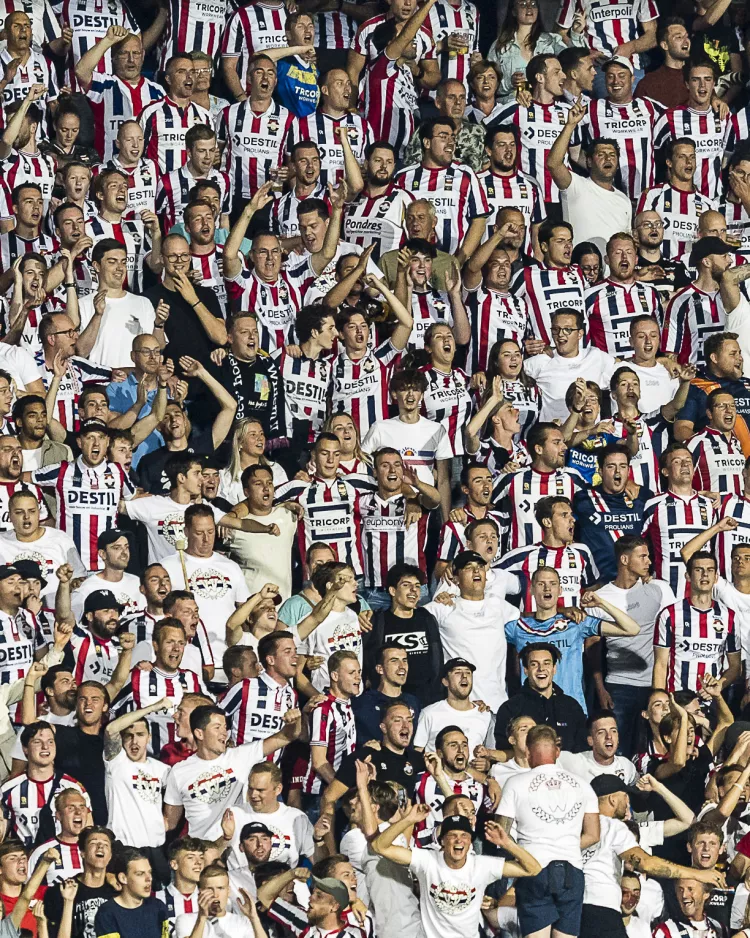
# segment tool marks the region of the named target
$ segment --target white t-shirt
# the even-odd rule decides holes
[[[730,331],[737,334],[737,340],[743,355],[743,377],[750,377],[750,302],[741,294],[739,304],[730,312],[726,313],[726,320],[725,331]]]
[[[56,572],[61,565],[68,564],[72,565],[74,578],[86,577],[86,571],[72,538],[66,533],[56,528],[41,527],[42,535],[39,539],[29,542],[19,541],[12,530],[0,536],[0,563],[11,564],[21,560],[31,560],[39,565],[43,576],[47,582],[42,595],[53,599],[59,583]]]
[[[654,657],[653,646],[654,624],[660,611],[676,601],[673,591],[667,582],[659,579],[652,579],[647,583],[639,582],[627,591],[610,583],[596,591],[602,598],[629,615],[637,622],[641,629],[637,636],[619,637],[607,636],[606,643],[607,671],[607,683],[644,687],[651,687]],[[602,609],[587,610],[589,614],[607,620],[612,618]]]
[[[505,600],[508,595],[517,595],[521,590],[521,582],[519,577],[515,574],[500,568],[487,568],[486,573],[485,596],[497,600]],[[446,592],[456,596],[460,595],[460,588],[456,582],[443,577],[439,582],[434,595],[438,595],[441,592]]]
[[[362,860],[371,908],[374,916],[376,932],[379,938],[425,938],[422,925],[418,900],[414,893],[412,876],[408,868],[379,856],[368,846]],[[399,846],[408,846],[402,834],[394,842]],[[381,821],[378,830],[385,830],[390,825]]]
[[[131,352],[134,338],[138,335],[152,333],[155,321],[155,311],[149,300],[142,296],[127,292],[123,298],[106,298],[104,311],[96,340],[87,358],[93,363],[112,368],[132,368]],[[94,292],[79,299],[80,329],[84,331],[94,316]]]
[[[129,759],[125,751],[121,750],[113,759],[105,763],[105,792],[108,809],[108,827],[114,832],[117,839],[133,847],[157,847],[163,844],[165,839],[165,829],[162,811],[162,796],[170,769],[165,763],[148,756],[145,761],[136,763]]]
[[[370,907],[370,899],[363,865],[368,847],[368,842],[363,831],[357,827],[351,827],[342,837],[340,843],[340,852],[347,857],[355,872],[357,883],[357,895],[366,906]]]
[[[279,587],[282,602],[292,596],[292,579],[291,560],[292,548],[297,532],[297,519],[289,510],[279,506],[275,508],[267,515],[260,516],[249,514],[245,516],[262,524],[275,524],[279,527],[280,535],[259,534],[233,530],[228,540],[231,556],[239,565],[243,571],[247,587],[251,595],[261,590],[266,583],[272,583]]]
[[[612,765],[603,765],[595,761],[593,752],[589,751],[574,753],[562,751],[558,760],[558,764],[569,771],[574,773],[587,782],[602,774],[614,775],[621,779],[627,785],[634,784],[638,777],[634,764],[629,759],[615,754]]]
[[[622,872],[621,854],[639,845],[636,837],[622,821],[602,815],[600,817],[601,835],[598,843],[586,849],[582,853],[585,882],[583,903],[620,911],[622,898],[620,883]]]
[[[0,369],[9,372],[19,390],[25,390],[29,384],[42,378],[42,374],[33,357],[30,353],[21,347],[4,344],[0,344]]]
[[[217,664],[214,680],[222,684],[226,679],[220,665],[226,648],[225,631],[226,621],[239,605],[245,602],[250,596],[240,567],[233,561],[215,552],[209,558],[198,558],[185,553],[184,557],[188,580],[187,588],[192,591],[199,608],[200,617],[205,624],[214,659]],[[175,553],[164,558],[162,564],[170,575],[173,590],[186,588],[179,554]]]
[[[406,423],[397,417],[377,421],[371,426],[362,443],[363,452],[371,454],[384,447],[393,447],[401,454],[404,464],[414,471],[420,480],[431,485],[435,482],[434,472],[436,460],[452,459],[453,452],[447,432],[442,424],[420,416],[419,421],[414,424]]]
[[[221,818],[226,808],[243,804],[250,768],[264,760],[262,741],[256,741],[229,749],[215,760],[203,760],[196,754],[173,766],[168,778],[164,800],[166,804],[184,806],[190,836],[205,839],[214,840],[221,836]]]
[[[314,853],[313,832],[312,824],[303,812],[283,803],[279,803],[277,810],[271,813],[260,813],[253,810],[246,802],[231,809],[235,819],[235,831],[227,864],[229,869],[248,868],[247,860],[240,848],[240,833],[245,824],[255,821],[262,822],[272,833],[272,845],[269,860],[289,864],[292,869],[297,866],[300,855],[312,858]]]
[[[132,499],[127,504],[127,515],[133,520],[142,522],[145,526],[148,540],[148,557],[149,563],[159,562],[176,551],[175,541],[184,536],[184,516],[189,504],[181,504],[173,500],[170,496],[156,495],[150,495]],[[219,508],[210,505],[217,525],[226,512]]]
[[[453,606],[432,602],[424,606],[437,620],[445,661],[455,657],[465,658],[477,667],[474,676],[472,698],[484,701],[496,713],[501,704],[507,699],[506,682],[506,664],[507,646],[504,628],[505,623],[518,618],[518,610],[506,602],[486,598],[481,601],[466,600],[458,596]]]
[[[436,737],[444,726],[459,725],[469,740],[469,750],[472,755],[476,746],[484,745],[492,717],[491,711],[482,712],[475,706],[470,710],[456,710],[445,699],[425,707],[420,713],[418,724],[413,741],[413,746],[430,751],[434,750]]]
[[[255,934],[249,919],[245,915],[228,912],[222,917],[212,917],[206,923],[202,938],[255,938]],[[174,926],[174,938],[187,938],[191,935],[198,917],[196,913],[188,913],[177,916]]]
[[[137,576],[124,572],[120,581],[116,583],[104,580],[100,574],[92,574],[71,594],[71,610],[78,621],[82,618],[84,603],[86,598],[89,594],[98,590],[108,589],[113,592],[118,602],[126,607],[122,615],[130,615],[146,608],[146,598],[140,590],[140,582]]]
[[[351,608],[347,607],[342,611],[332,611],[298,647],[299,652],[307,656],[322,656],[324,660],[322,665],[311,672],[311,683],[319,692],[324,692],[330,683],[328,668],[328,659],[334,652],[342,650],[352,651],[356,654],[361,666],[363,662],[363,646],[361,630],[357,615]]]
[[[632,207],[629,197],[617,189],[608,190],[598,185],[589,178],[572,173],[570,186],[566,189],[560,190],[563,218],[573,226],[574,243],[592,241],[605,256],[608,239],[614,234],[621,232],[630,232],[632,228]]]
[[[493,778],[500,784],[501,788],[504,786],[507,779],[529,770],[519,765],[514,758],[502,763],[495,763],[491,766],[489,775]]]
[[[641,397],[638,405],[641,413],[648,413],[658,410],[666,404],[672,401],[679,387],[679,379],[670,377],[669,373],[663,365],[658,363],[653,367],[646,367],[637,364],[631,359],[624,363],[638,375],[640,381]]]
[[[235,505],[244,500],[245,496],[241,482],[241,477],[233,480],[229,468],[220,470],[220,479],[218,495]],[[277,463],[269,460],[266,464],[272,473],[273,484],[275,488],[280,486],[288,481],[288,476],[284,469]]]
[[[637,911],[631,917],[626,927],[628,938],[651,938],[652,932],[650,925],[648,921],[638,916]]]
[[[545,764],[507,779],[496,814],[515,819],[518,831],[518,843],[532,854],[544,868],[552,861],[566,861],[576,868],[582,869],[580,838],[585,814],[598,814],[598,800],[592,788],[587,782],[556,764]]]
[[[420,889],[420,914],[426,938],[465,938],[476,935],[480,924],[482,902],[486,886],[503,876],[505,861],[500,858],[478,855],[470,851],[463,867],[459,869],[451,869],[445,862],[442,850],[413,849],[409,868],[419,883]]]
[[[608,388],[610,379],[618,364],[614,357],[592,346],[581,349],[578,355],[571,358],[563,358],[555,351],[551,357],[544,354],[535,355],[525,361],[524,368],[526,374],[535,379],[542,394],[542,406],[539,417],[539,421],[551,421],[558,419],[564,422],[570,414],[565,404],[565,396],[569,387],[579,377],[595,382],[601,388]]]

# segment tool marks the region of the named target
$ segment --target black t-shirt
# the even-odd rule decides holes
[[[365,668],[372,685],[377,686],[380,677],[374,671],[379,648],[386,642],[395,640],[406,651],[409,666],[408,679],[402,690],[417,697],[423,706],[436,701],[442,696],[439,676],[443,658],[437,622],[430,612],[419,606],[410,619],[395,616],[391,610],[378,611],[373,617],[373,630],[365,635]]]
[[[103,904],[96,913],[94,931],[95,936],[119,936],[119,938],[168,938],[170,931],[170,925],[167,908],[162,901],[152,896],[144,900],[140,907],[133,909],[126,909],[112,899]]]
[[[378,750],[363,746],[350,755],[344,758],[336,775],[337,779],[349,788],[354,787],[356,783],[356,760],[365,760],[369,755],[371,763],[376,766],[378,780],[392,781],[402,786],[410,795],[413,791],[417,777],[426,769],[422,755],[410,747],[402,754],[395,753],[383,746]]]
[[[105,774],[103,752],[103,731],[96,735],[86,734],[79,727],[58,725],[55,729],[57,754],[55,762],[56,771],[62,770],[80,782],[88,793],[91,801],[94,824],[106,826],[108,818],[108,811],[105,794]]]
[[[136,472],[139,483],[150,494],[168,495],[170,488],[169,481],[164,471],[167,460],[175,453],[162,446],[143,457],[140,461]],[[206,455],[214,453],[212,427],[202,431],[194,431],[190,433],[188,449],[180,452],[187,454]]]
[[[636,276],[642,271],[658,266],[664,271],[665,277],[649,282],[659,293],[664,305],[668,302],[674,291],[681,289],[691,281],[684,264],[680,261],[663,258],[655,262],[650,261],[639,254],[636,269]]]
[[[713,761],[713,756],[708,746],[701,746],[695,759],[689,759],[684,768],[673,775],[663,780],[663,784],[680,799],[697,815],[704,804],[705,783]],[[689,856],[686,848],[687,838],[687,831],[683,833],[667,838],[664,843],[653,848],[654,855],[680,864],[689,865]],[[663,799],[651,796],[648,803],[653,807],[654,820],[666,820],[672,818],[673,814]],[[657,768],[664,762],[655,758],[649,761],[648,773],[656,775]]]
[[[240,360],[230,353],[226,357],[219,368],[213,367],[212,372],[217,379],[237,400],[236,420],[253,417],[261,421],[267,439],[279,439],[287,436],[286,418],[283,383],[276,361],[263,351],[259,351],[253,363]]]
[[[210,365],[210,353],[217,347],[208,337],[195,310],[175,291],[168,290],[162,283],[145,292],[146,298],[150,300],[155,309],[162,298],[170,307],[170,312],[164,328],[167,344],[164,350],[164,361],[173,360],[177,370],[179,358],[186,355],[196,359],[206,366]],[[208,288],[196,285],[195,290],[198,297],[213,316],[223,320],[221,308],[214,292]]]
[[[112,886],[107,883],[97,888],[88,887],[79,880],[77,893],[74,902],[71,938],[94,938],[94,921],[98,908],[108,900],[115,896],[116,892]],[[55,884],[46,891],[44,897],[44,909],[48,922],[50,938],[56,938],[58,932],[63,910],[63,902],[59,884]]]

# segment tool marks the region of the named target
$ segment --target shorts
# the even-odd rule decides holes
[[[591,904],[583,904],[580,930],[580,938],[627,938],[627,932],[620,911]]]
[[[555,930],[569,935],[578,936],[580,928],[584,889],[584,873],[566,861],[557,860],[549,863],[537,876],[518,878],[514,883],[518,916],[522,935],[528,935],[547,927],[554,926]]]

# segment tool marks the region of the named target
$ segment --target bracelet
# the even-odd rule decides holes
[[[66,289],[69,288],[73,288],[77,287],[75,282],[70,282],[72,283],[64,283],[63,285]]]
[[[199,299],[193,304],[191,304],[191,308],[194,308],[201,304],[203,302]]]
[[[743,790],[744,786],[740,785],[738,782],[734,782],[731,787],[733,788],[737,788],[741,791]]]
[[[316,844],[320,844],[324,842],[324,839],[322,838],[318,838],[320,839],[313,838],[314,843]]]

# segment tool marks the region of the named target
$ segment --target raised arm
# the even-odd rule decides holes
[[[576,128],[585,115],[588,107],[581,101],[584,96],[580,95],[568,113],[566,123],[554,143],[548,155],[547,167],[555,183],[559,189],[564,190],[570,186],[572,181],[571,172],[565,164],[565,160]]]
[[[654,877],[672,879],[691,878],[717,888],[726,888],[726,883],[723,874],[714,868],[706,869],[688,868],[648,854],[642,847],[636,846],[619,855],[621,859],[629,863],[632,869],[637,872],[642,872]]]
[[[200,362],[188,356],[182,356],[179,360],[180,367],[187,376],[201,380],[217,401],[220,407],[220,411],[212,426],[212,438],[214,446],[217,449],[226,438],[232,426],[237,408],[237,401],[207,370]]]
[[[345,178],[348,188],[348,196],[351,200],[362,191],[364,187],[364,181],[361,168],[352,150],[347,125],[342,123],[337,126],[334,132],[342,147],[344,158],[344,166]]]
[[[394,61],[401,57],[415,38],[421,27],[427,18],[436,0],[427,0],[422,6],[417,8],[404,25],[400,33],[395,36],[385,48],[384,53],[389,60]]]
[[[614,622],[602,620],[601,629],[601,635],[624,636],[637,636],[640,632],[640,626],[635,620],[622,610],[602,598],[596,593],[592,591],[584,594],[581,600],[581,605],[583,609],[598,606],[611,616]]]
[[[250,201],[246,204],[236,222],[231,228],[223,249],[223,269],[224,277],[230,280],[239,275],[244,265],[244,259],[240,249],[250,222],[255,213],[273,201],[272,191],[273,181],[268,181],[258,189]]]
[[[143,708],[126,713],[106,725],[104,733],[104,755],[105,761],[111,761],[122,749],[121,733],[135,723],[153,713],[168,710],[172,703],[169,698],[163,698]]]
[[[491,392],[468,423],[464,431],[466,452],[470,456],[476,456],[480,448],[482,430],[491,415],[502,402],[504,398],[502,387],[502,377],[496,376],[493,380]]]
[[[695,813],[677,796],[653,775],[646,774],[637,780],[636,787],[640,790],[646,792],[653,792],[662,798],[674,815],[674,818],[664,820],[664,838],[671,837],[681,833],[688,829],[695,822]]]
[[[742,298],[739,284],[750,278],[750,265],[744,264],[739,266],[731,268],[722,275],[720,283],[720,294],[726,313],[730,313],[739,305]]]
[[[376,245],[372,244],[363,250],[362,254],[358,258],[356,266],[330,289],[324,298],[323,304],[331,309],[335,309],[344,303],[357,281],[365,275],[368,262],[374,250]]]
[[[397,321],[397,325],[391,337],[391,344],[399,350],[403,350],[407,344],[413,328],[413,318],[409,310],[389,287],[385,281],[378,278],[372,274],[367,274],[364,279],[365,285],[378,294],[385,300]]]
[[[670,705],[673,713],[677,714],[679,723],[677,740],[670,745],[669,757],[667,761],[660,764],[657,768],[655,774],[658,780],[662,781],[683,769],[687,763],[687,736],[690,719],[686,711],[674,701],[674,696],[670,693]]]
[[[94,43],[75,65],[75,76],[86,91],[90,87],[94,73],[100,61],[113,46],[132,35],[126,28],[120,25],[111,25],[107,30],[106,36]]]
[[[487,840],[507,852],[513,859],[505,863],[504,874],[513,878],[539,875],[542,868],[538,861],[526,850],[518,845],[506,830],[501,825],[494,821],[486,821],[485,826],[485,832]]]
[[[331,205],[331,214],[321,250],[312,255],[310,261],[312,269],[316,276],[320,275],[335,257],[338,249],[342,225],[343,213],[347,190],[346,183],[343,179],[337,187],[329,183],[328,188],[329,198]]]
[[[462,275],[464,287],[470,291],[477,289],[482,282],[482,271],[484,266],[506,236],[509,227],[507,223],[495,230],[488,240],[483,243],[469,256],[463,268]]]
[[[381,832],[371,841],[372,848],[375,853],[403,866],[409,866],[412,858],[412,852],[411,848],[395,845],[395,840],[402,834],[427,818],[431,812],[430,806],[425,804],[414,804],[404,817]]]
[[[46,86],[42,84],[33,84],[29,89],[19,108],[9,121],[0,140],[0,159],[4,160],[9,156],[16,142],[31,104],[43,98],[47,92]]]

